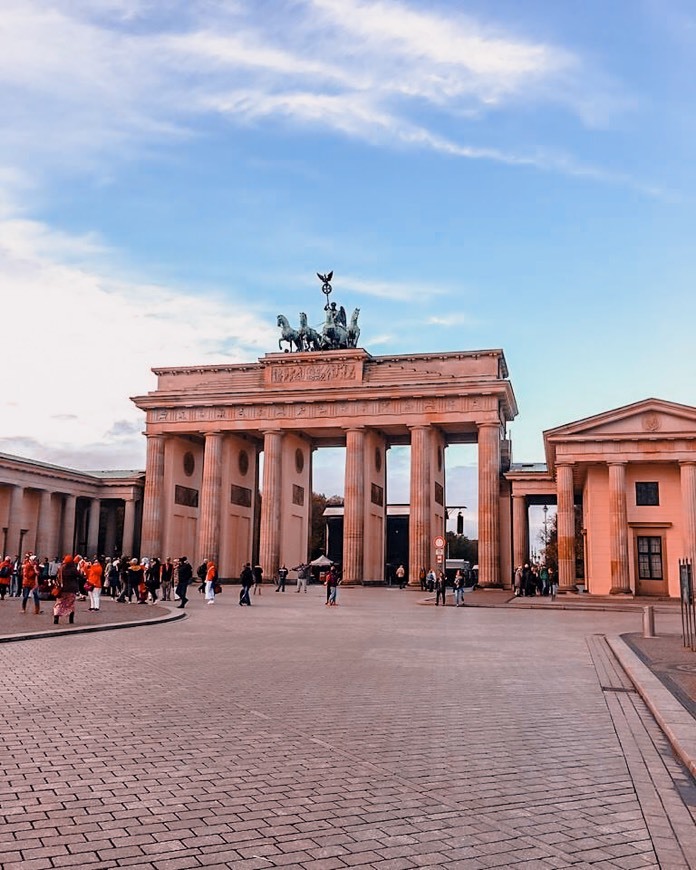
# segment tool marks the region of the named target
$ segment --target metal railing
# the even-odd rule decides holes
[[[694,596],[694,590],[692,566],[690,559],[679,560],[680,590],[681,612],[682,623],[683,645],[696,652],[696,604]]]

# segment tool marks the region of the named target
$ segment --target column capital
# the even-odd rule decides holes
[[[418,431],[429,430],[433,428],[430,424],[425,424],[419,423],[417,424],[407,424],[407,428],[411,431]]]
[[[696,466],[696,459],[690,459],[686,460],[679,460],[678,464],[681,468],[682,467]]]
[[[609,467],[613,466],[618,467],[626,467],[628,464],[627,460],[611,460],[606,463]]]
[[[486,428],[493,428],[500,429],[502,424],[498,421],[482,421],[476,423],[477,429]]]

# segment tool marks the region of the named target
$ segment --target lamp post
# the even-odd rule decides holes
[[[543,507],[543,511],[544,517],[543,521],[544,535],[544,566],[547,562],[547,553],[546,551],[548,543],[548,533],[547,529],[548,511],[548,505],[544,503]]]

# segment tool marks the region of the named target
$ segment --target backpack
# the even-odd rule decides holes
[[[202,581],[206,580],[207,570],[207,563],[203,562],[198,568],[196,572],[199,579]]]
[[[0,568],[0,578],[7,578],[9,577],[11,572],[9,567],[7,564],[3,564]]]

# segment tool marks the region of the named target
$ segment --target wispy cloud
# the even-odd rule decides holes
[[[80,468],[93,467],[99,455],[102,463],[136,465],[142,461],[142,415],[127,397],[146,392],[154,386],[149,370],[152,366],[249,361],[274,346],[278,335],[267,312],[256,311],[248,296],[231,294],[224,302],[211,295],[127,281],[102,264],[100,240],[57,233],[39,222],[24,220],[0,220],[0,297],[13,300],[13,327],[4,331],[3,350],[7,362],[0,374],[0,442],[7,453],[32,447],[22,433],[42,427],[44,446],[31,455],[50,461],[68,462]]]
[[[163,5],[142,0],[57,0],[48,7],[38,0],[6,0],[0,37],[0,84],[4,92],[5,134],[0,144],[0,159],[11,165],[24,157],[38,167],[60,164],[81,172],[103,156],[127,158],[144,145],[194,135],[200,118],[220,113],[236,124],[282,122],[322,129],[384,147],[415,147],[465,159],[492,161],[628,184],[631,180],[544,147],[533,153],[466,143],[467,126],[493,112],[512,111],[535,103],[586,115],[586,106],[606,104],[607,95],[592,100],[582,59],[564,47],[517,35],[445,8],[423,10],[399,0],[279,0],[271,17],[253,2],[212,3],[201,0],[173,4],[168,16]]]

